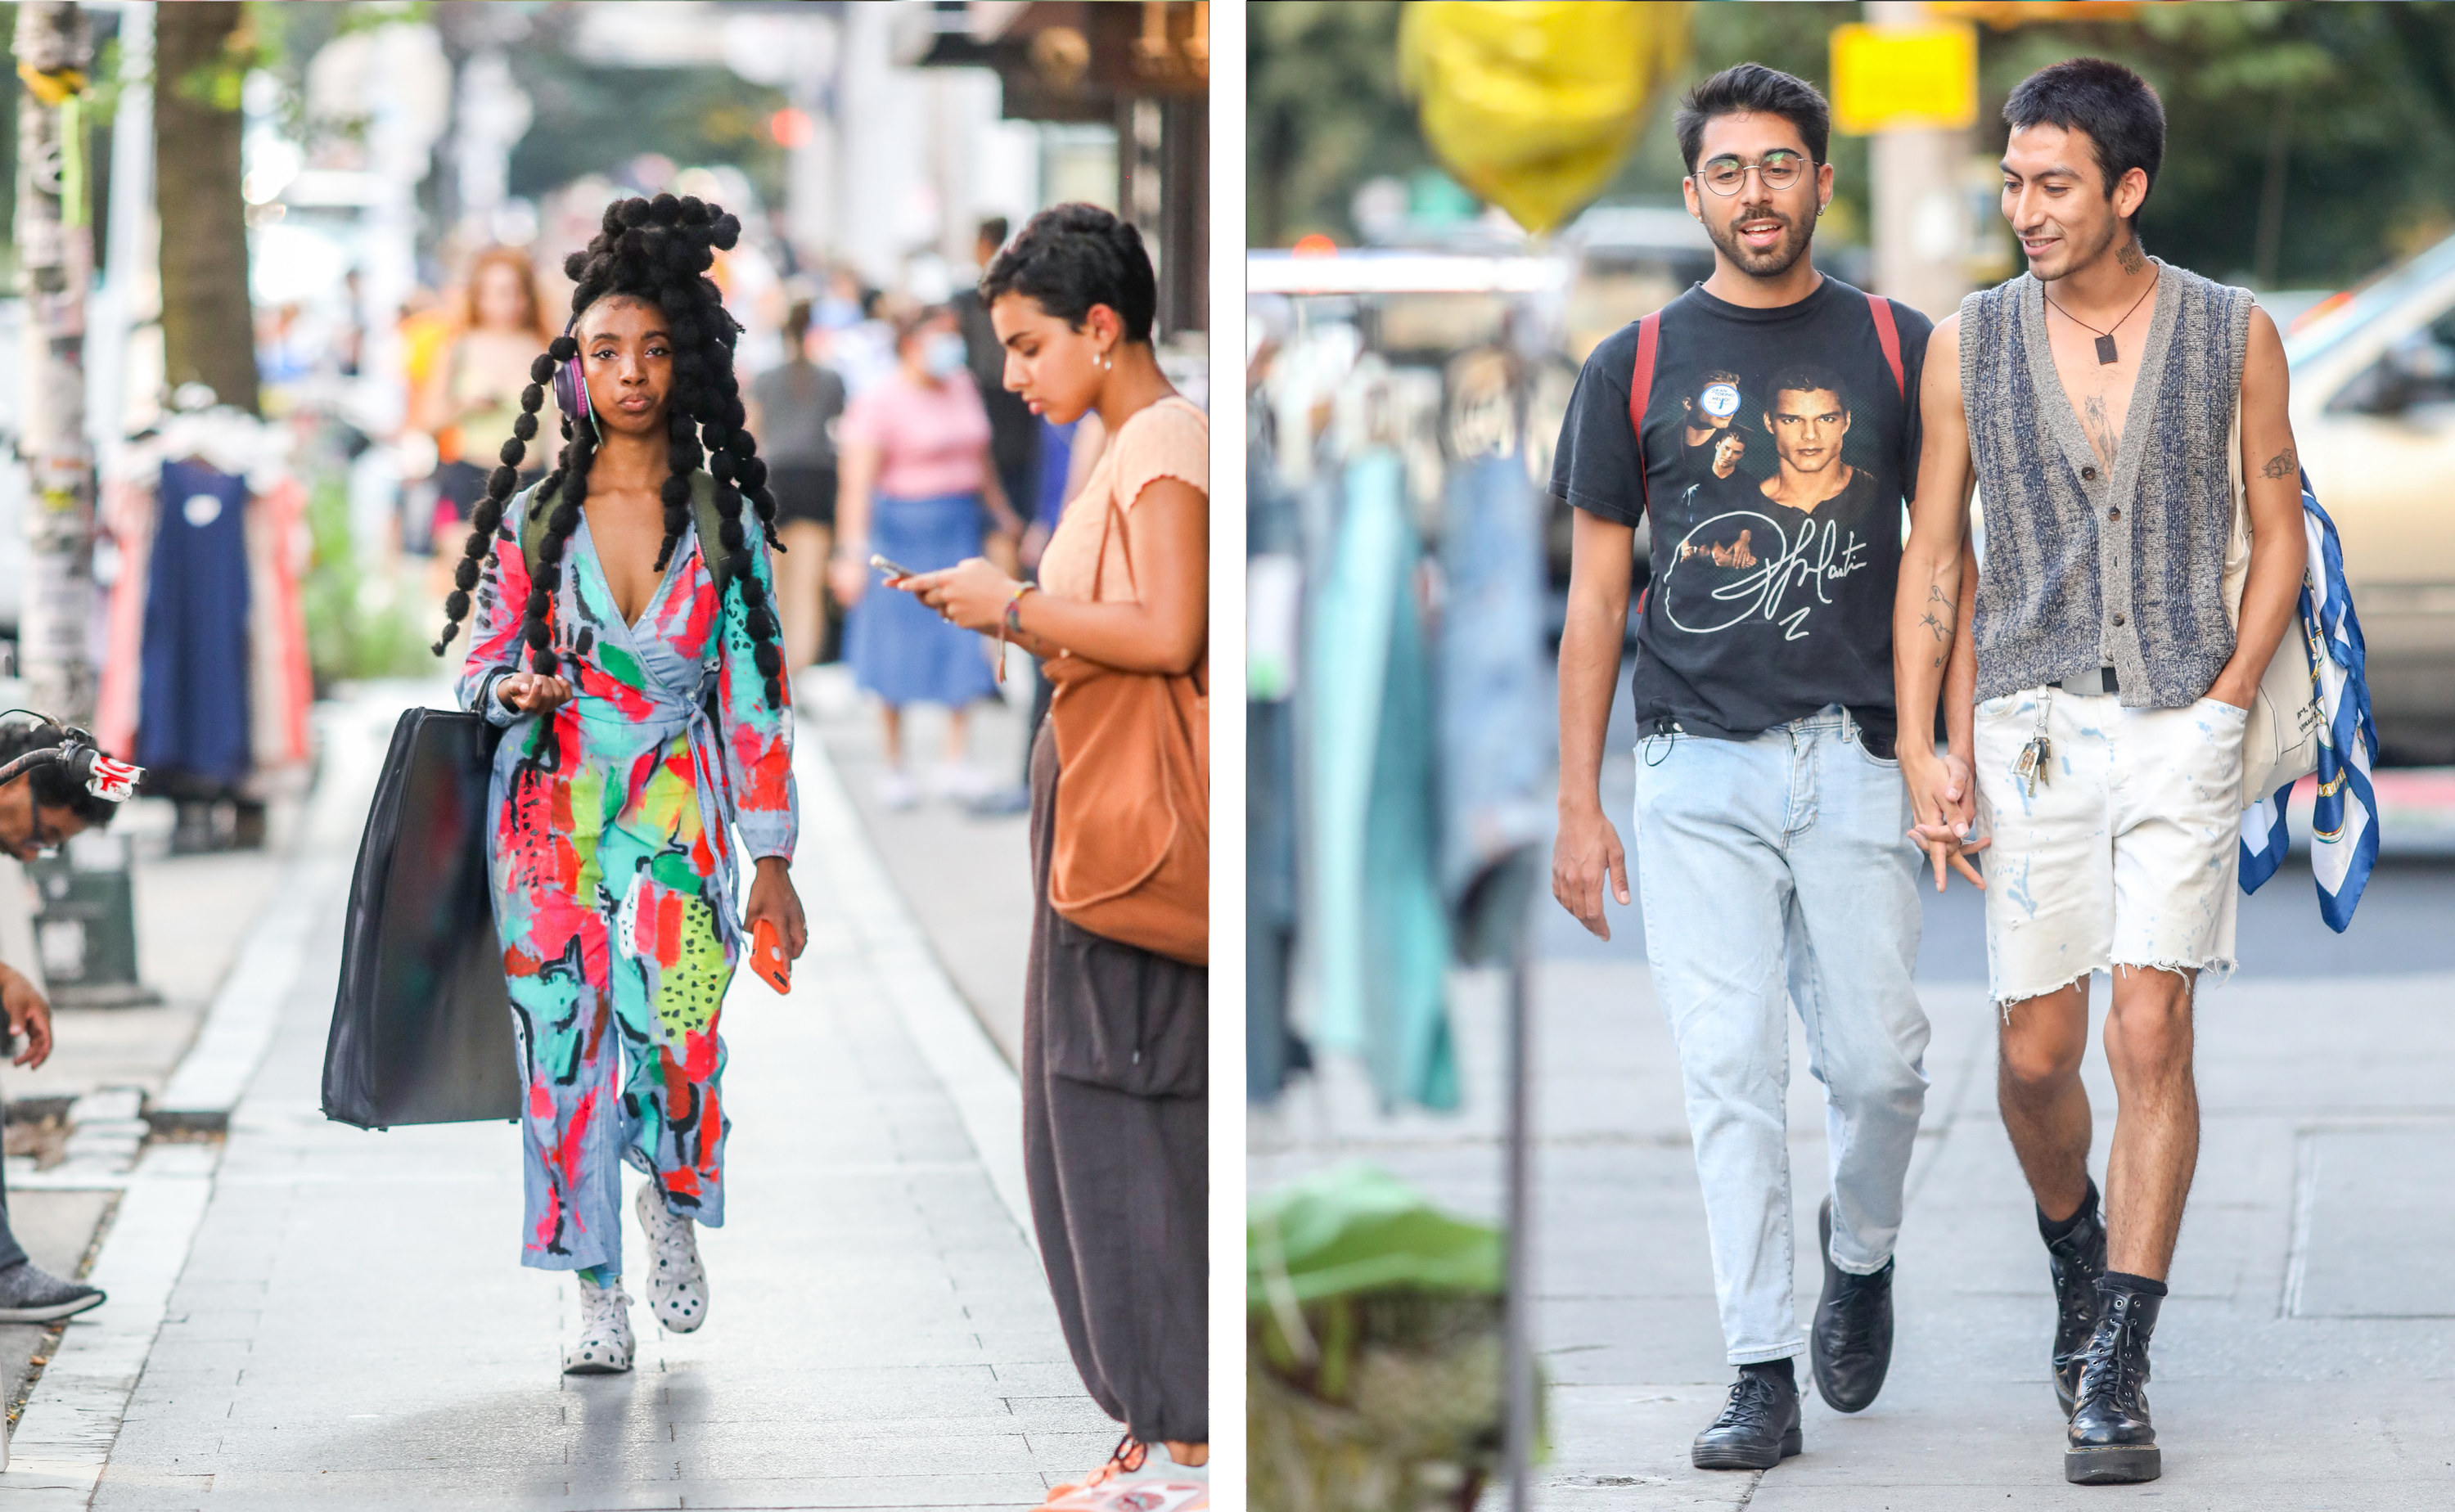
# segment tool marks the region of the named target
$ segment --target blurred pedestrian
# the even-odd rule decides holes
[[[455,331],[435,353],[412,404],[412,426],[434,436],[439,462],[435,474],[437,492],[433,530],[440,597],[470,516],[497,460],[494,450],[511,433],[533,358],[554,334],[546,322],[533,264],[519,250],[497,246],[477,252],[458,292]],[[540,440],[536,474],[554,462],[551,430]]]
[[[1101,1483],[1141,1467],[1148,1444],[1163,1443],[1183,1465],[1207,1462],[1207,967],[1090,931],[1058,913],[1050,884],[1056,857],[1109,843],[1057,804],[1066,699],[1097,681],[1135,675],[1207,680],[1207,421],[1162,374],[1151,343],[1156,280],[1137,232],[1104,210],[1067,204],[1039,214],[987,270],[982,286],[1008,355],[1004,381],[1057,424],[1097,412],[1110,440],[1043,553],[1037,589],[977,558],[906,582],[920,601],[960,627],[1008,636],[1048,663],[1062,689],[1033,754],[1032,848],[1036,902],[1022,1044],[1025,1172],[1039,1243],[1071,1357],[1095,1401],[1127,1429],[1115,1454],[1089,1481]]]
[[[908,313],[896,324],[897,370],[853,398],[842,423],[841,537],[831,580],[846,609],[845,654],[861,688],[881,699],[884,762],[877,795],[889,809],[910,807],[923,794],[906,768],[902,713],[911,703],[943,705],[948,713],[943,757],[929,774],[928,792],[959,800],[975,796],[990,784],[968,761],[968,706],[996,690],[992,665],[980,637],[955,630],[903,593],[869,594],[872,554],[916,574],[947,568],[984,551],[992,532],[1016,539],[1022,534],[990,461],[991,426],[968,369],[964,342],[952,313],[942,307]]]
[[[829,618],[825,580],[836,523],[839,478],[835,429],[845,403],[844,384],[838,373],[811,361],[806,349],[813,310],[807,301],[793,304],[784,322],[786,362],[753,380],[748,423],[763,438],[761,454],[769,465],[768,484],[777,503],[779,534],[785,551],[777,571],[786,675],[820,659]]]
[[[556,336],[528,372],[517,418],[461,558],[438,655],[474,609],[471,643],[457,681],[460,704],[502,727],[486,809],[492,890],[520,1064],[526,1212],[520,1231],[524,1265],[578,1272],[583,1322],[563,1369],[572,1375],[628,1372],[635,1353],[622,1276],[621,1165],[648,1173],[634,1208],[652,1254],[647,1300],[666,1330],[687,1334],[704,1322],[710,1299],[695,1228],[725,1220],[722,1000],[744,946],[764,925],[794,957],[805,943],[804,916],[788,873],[798,831],[790,707],[767,600],[774,591],[763,534],[766,469],[746,431],[728,423],[734,325],[709,287],[691,271],[740,234],[738,220],[700,201],[661,195],[609,207],[602,231],[575,261],[574,334]],[[553,476],[516,495],[512,478],[553,380],[574,436]],[[533,533],[528,505],[540,496],[553,505]],[[753,875],[738,911],[744,852]]]
[[[1004,387],[1004,350],[997,335],[986,305],[977,288],[961,290],[949,301],[962,330],[969,368],[982,394],[991,427],[991,457],[1009,506],[1020,519],[1030,522],[1037,514],[1042,422],[1020,396]],[[985,270],[1004,245],[1010,225],[1003,215],[984,219],[978,226],[975,252],[978,266]]]

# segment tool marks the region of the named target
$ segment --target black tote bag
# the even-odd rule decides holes
[[[382,769],[353,877],[339,985],[327,1048],[322,1100],[327,1117],[365,1129],[396,1125],[518,1119],[519,1086],[501,951],[493,917],[485,854],[489,776],[499,731],[476,714],[418,708],[402,713]]]

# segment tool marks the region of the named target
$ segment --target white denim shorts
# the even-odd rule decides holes
[[[2081,696],[2048,687],[1980,701],[1976,710],[1975,746],[1980,829],[1994,837],[1983,857],[1990,996],[2002,1008],[2126,966],[2195,972],[2221,979],[2235,964],[2243,710],[2205,697],[2181,709],[2124,708],[2115,695]],[[2018,772],[2024,748],[2042,729],[2051,748],[2034,787]]]

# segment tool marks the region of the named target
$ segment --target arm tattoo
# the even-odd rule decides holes
[[[1937,649],[1932,665],[1937,668],[1943,668],[1948,657],[1950,644],[1956,632],[1956,603],[1952,597],[1943,594],[1938,586],[1931,585],[1925,610],[1919,622],[1931,631]]]
[[[2285,449],[2267,461],[2261,469],[2262,476],[2271,479],[2282,479],[2294,475],[2297,471],[2298,459],[2294,449],[2288,445]]]

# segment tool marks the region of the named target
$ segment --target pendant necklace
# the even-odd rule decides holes
[[[2159,281],[2153,278],[2151,287],[2141,295],[2113,327],[2102,331],[2077,317],[2048,296],[2041,294],[2047,304],[2070,320],[2096,334],[2095,349],[2100,365],[2111,365],[2118,361],[2118,351],[2113,332],[2119,330],[2156,289]]]

